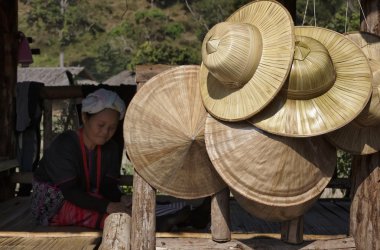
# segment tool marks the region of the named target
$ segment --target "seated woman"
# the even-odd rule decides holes
[[[85,97],[82,102],[82,115],[83,127],[76,131],[66,131],[56,137],[45,152],[34,174],[32,201],[32,213],[39,223],[43,225],[74,225],[92,228],[103,228],[104,221],[108,214],[116,212],[130,212],[131,202],[127,197],[123,196],[118,186],[118,179],[120,175],[120,158],[119,148],[115,141],[111,140],[117,128],[119,120],[123,119],[125,112],[125,105],[121,98],[114,92],[103,89],[99,89]]]
[[[46,225],[71,225],[102,229],[104,225],[104,221],[108,214],[118,212],[131,212],[131,199],[121,193],[118,184],[121,164],[118,145],[111,138],[115,132],[119,121],[124,117],[125,109],[125,104],[117,94],[109,90],[99,89],[86,97],[82,102],[82,113],[83,127],[76,131],[67,131],[57,136],[46,150],[34,174],[32,201],[31,207],[33,215],[39,224]],[[198,225],[200,221],[204,228],[209,221],[210,207],[209,201],[203,204],[203,213],[198,209],[193,210],[184,202],[169,204],[157,204],[156,212],[157,218],[157,231],[170,231],[176,226],[191,226]]]

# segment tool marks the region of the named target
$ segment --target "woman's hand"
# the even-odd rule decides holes
[[[106,211],[108,214],[122,212],[130,213],[131,210],[122,202],[110,202],[107,207]]]

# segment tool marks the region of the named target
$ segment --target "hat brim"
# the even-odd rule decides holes
[[[375,127],[365,127],[359,126],[354,123],[350,123],[342,128],[333,132],[326,134],[326,138],[335,146],[340,149],[355,155],[366,155],[375,153],[380,150],[380,125]]]
[[[286,94],[281,93],[261,112],[248,120],[252,124],[270,133],[292,137],[304,137],[320,135],[333,131],[342,127],[350,122],[359,115],[366,105],[371,95],[372,89],[372,73],[367,58],[358,46],[342,35],[334,31],[317,27],[295,27],[295,35],[310,37],[317,40],[325,46],[331,57],[336,74],[336,79],[332,87],[325,93],[317,97],[306,100],[297,100],[287,99]]]
[[[281,5],[274,1],[263,0],[250,3],[242,7],[232,14],[225,22],[249,23],[257,27],[261,34],[263,46],[262,55],[259,65],[253,76],[242,88],[234,89],[225,86],[213,77],[203,63],[201,66],[201,73],[200,80],[202,100],[208,112],[219,119],[227,121],[237,121],[247,119],[261,110],[275,97],[283,85],[290,70],[293,58],[294,50],[294,25],[291,17],[288,11]]]
[[[367,59],[380,61],[380,37],[376,35],[371,33],[365,32],[355,31],[357,32],[349,32],[344,34],[345,36],[359,46],[364,53],[367,57]]]
[[[264,132],[245,121],[231,123],[219,121],[208,114],[206,122],[205,139],[208,154],[216,170],[225,182],[235,191],[248,199],[264,205],[279,207],[302,206],[319,195],[330,181],[335,170],[337,157],[335,148],[322,137],[296,138],[278,136]]]
[[[363,51],[370,60],[371,68],[373,72],[372,90],[372,96],[366,107],[354,121],[339,129],[330,133],[326,134],[326,138],[334,145],[338,148],[356,155],[366,155],[375,153],[380,151],[380,95],[379,91],[380,81],[380,61],[375,59],[380,59],[375,55],[379,54],[380,37],[369,33],[357,32],[346,34],[344,35],[357,44]]]
[[[161,73],[147,81],[134,97],[128,107],[124,123],[124,134],[126,150],[136,171],[151,185],[160,191],[173,196],[186,199],[192,199],[204,197],[214,194],[224,188],[225,184],[215,171],[207,154],[204,139],[204,130],[207,113],[202,103],[199,91],[199,66],[192,65],[176,67]]]

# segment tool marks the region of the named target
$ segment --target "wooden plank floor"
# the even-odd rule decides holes
[[[179,238],[167,237],[156,237],[156,250],[186,250],[205,249],[209,250],[213,249],[218,250],[222,249],[237,250],[262,250],[267,249],[280,250],[292,250],[301,249],[305,250],[318,249],[355,249],[355,244],[352,237],[345,237],[332,239],[306,240],[301,244],[297,245],[286,244],[279,239],[273,238],[264,238],[261,236],[248,239],[233,239],[229,242],[223,243],[216,243],[211,240],[211,235],[207,235],[207,238],[195,238],[177,237]],[[0,249],[19,250],[23,249],[32,250],[70,250],[85,249],[87,250],[98,249],[101,242],[101,238],[87,237],[81,237],[77,236],[75,237],[4,237],[0,237]]]
[[[286,244],[280,241],[280,223],[264,221],[254,217],[241,208],[233,198],[230,203],[231,227],[234,240],[228,243],[220,244],[211,241],[209,227],[203,230],[188,232],[186,228],[182,233],[178,232],[176,236],[157,233],[157,249],[282,249],[319,249],[312,247],[317,246],[321,249],[320,244],[333,244],[328,247],[345,246],[339,249],[351,249],[355,248],[352,238],[347,238],[349,221],[349,212],[350,202],[343,200],[320,200],[304,215],[304,244],[296,246]],[[30,199],[25,197],[21,198],[16,198],[6,202],[0,203],[0,249],[96,249],[101,240],[101,231],[92,230],[78,227],[45,227],[36,225],[31,216],[29,209]]]
[[[46,238],[44,237],[0,237],[0,249],[13,250],[27,249],[44,250],[73,250],[84,249],[89,250],[96,249],[99,245],[101,241],[101,238],[85,237],[65,237],[61,238],[51,237]]]

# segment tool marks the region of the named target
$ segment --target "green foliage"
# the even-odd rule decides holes
[[[189,64],[200,64],[200,60],[199,53],[195,50],[189,47],[175,47],[168,43],[159,43],[145,42],[137,48],[133,58],[130,64],[130,68],[134,68],[135,65],[142,64],[153,64],[158,63],[178,65]]]
[[[352,155],[344,151],[340,150],[338,150],[337,153],[337,177],[340,178],[347,178],[350,176],[352,159]]]
[[[73,43],[78,42],[78,38],[82,36],[84,33],[89,32],[93,34],[104,31],[101,24],[94,18],[87,14],[90,6],[89,1],[63,0],[59,1],[55,0],[34,0],[32,1],[23,1],[30,5],[30,10],[27,14],[26,20],[29,26],[34,26],[38,29],[46,30],[51,35],[58,35],[58,37],[60,47],[65,47],[70,45]]]
[[[201,45],[206,32],[217,23],[223,21],[236,10],[252,0],[187,0],[188,6],[185,1],[173,0],[161,0],[147,1],[83,0],[20,0],[21,13],[19,26],[28,36],[32,36],[36,40],[32,45],[41,49],[42,54],[34,57],[35,63],[31,66],[58,66],[59,51],[63,48],[65,52],[66,65],[85,66],[97,79],[101,81],[125,69],[134,69],[136,64],[149,63],[188,64],[201,64]],[[359,26],[359,9],[356,1],[350,1],[351,5],[346,9],[346,0],[333,0],[329,1],[315,0],[316,6],[317,25],[341,32],[345,32],[345,24],[347,20],[347,30],[357,30]],[[303,19],[307,0],[297,0],[297,17],[296,24],[301,26]],[[309,0],[307,14],[305,20],[305,25],[314,25],[313,12],[313,1]],[[60,3],[66,3],[63,14]]]
[[[173,22],[168,24],[164,27],[164,31],[165,35],[169,36],[170,38],[174,40],[180,37],[181,34],[185,31],[184,27],[181,23]]]
[[[152,8],[152,9],[141,11],[137,11],[135,14],[135,20],[137,24],[146,24],[154,22],[165,22],[166,20],[166,15],[160,9],[156,8]]]
[[[309,1],[306,11],[306,16],[305,11],[307,0],[297,0],[297,16],[296,25],[302,25],[304,21],[304,26],[309,25],[314,26],[316,19],[317,26],[326,28],[334,30],[341,33],[359,29],[359,23],[360,15],[358,3],[355,1],[350,1],[349,7],[347,5],[347,0],[333,0],[327,1],[315,0],[315,14],[316,18],[314,18],[314,6],[313,1]],[[347,13],[347,19],[346,16],[346,11]]]

